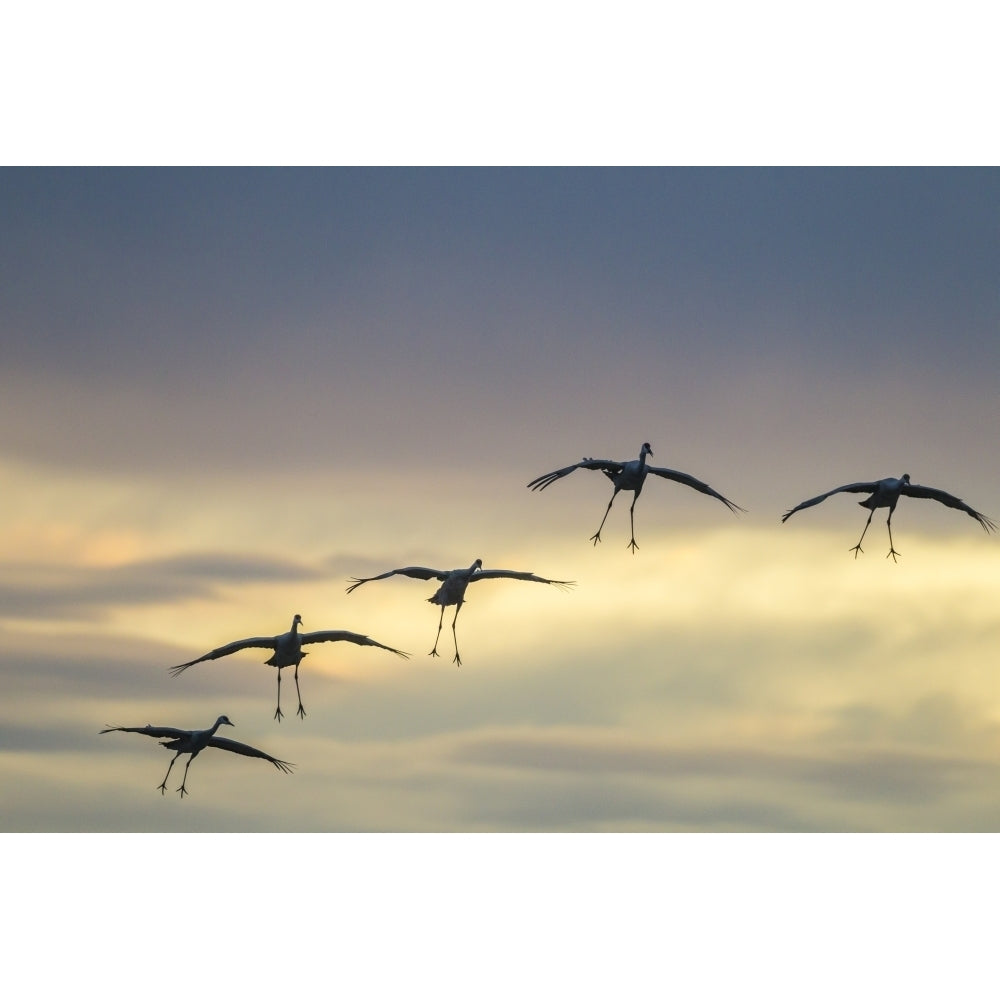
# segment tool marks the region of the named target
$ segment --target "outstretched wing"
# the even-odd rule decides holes
[[[661,467],[647,466],[646,472],[680,483],[719,500],[725,504],[734,514],[739,511],[745,513],[746,511],[703,482],[688,474],[679,471]]]
[[[358,645],[367,646],[372,646],[392,652],[404,658],[408,658],[409,654],[387,646],[376,641],[367,636],[343,630],[325,630],[306,633],[301,636],[301,642],[304,644],[308,643],[334,641],[348,641]]]
[[[352,578],[348,581],[352,584],[345,590],[348,594],[364,583],[385,579],[395,575],[401,575],[422,580],[428,580],[435,579],[443,581],[447,576],[449,572],[418,566],[411,566],[391,570],[385,573],[369,578]]]
[[[575,581],[567,581],[555,580],[541,577],[529,572],[494,569],[487,569],[474,573],[471,577],[469,583],[485,579],[513,579],[554,585],[562,589],[567,589],[575,586]]]
[[[109,727],[101,730],[99,734],[118,731],[138,733],[155,738],[169,738],[173,739],[190,736],[190,732],[171,727],[160,727],[148,725],[144,727]]]
[[[949,507],[963,511],[978,521],[987,532],[996,530],[996,523],[990,518],[976,511],[960,499],[942,490],[910,483],[902,485],[901,492],[905,495],[917,498],[923,498],[935,500]]]
[[[802,502],[785,513],[782,518],[782,522],[786,521],[791,515],[800,510],[820,503],[829,497],[841,492],[868,493],[874,493],[879,487],[879,481],[861,482],[842,486],[810,499]]]
[[[276,646],[276,637],[254,637],[235,641],[215,649],[192,661],[168,668],[172,675],[176,676],[192,665],[205,661],[223,657],[247,648],[265,648],[274,650]]]
[[[294,765],[288,762],[277,759],[262,751],[245,744],[224,737],[212,736],[207,745],[226,750],[246,756],[264,759],[270,762],[277,768],[285,773],[290,773]]]
[[[526,485],[533,490],[543,490],[548,486],[579,468],[597,470],[616,475],[622,471],[623,463],[609,460],[586,458],[580,462],[546,474],[531,481]]]

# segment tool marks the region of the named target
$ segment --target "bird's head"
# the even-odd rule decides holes
[[[653,454],[652,448],[648,442],[643,442],[641,449],[641,455],[648,455],[652,456]]]
[[[225,725],[234,726],[235,724],[231,722],[227,716],[224,715],[219,717],[217,721],[217,725]]]
[[[481,569],[483,564],[482,560],[479,558],[477,558],[472,565],[471,569],[474,572]]]
[[[302,616],[299,614],[294,614],[292,622],[292,628],[294,629],[298,626],[303,624]]]
[[[908,473],[904,473],[900,480],[904,483],[908,485],[910,482],[910,476]]]

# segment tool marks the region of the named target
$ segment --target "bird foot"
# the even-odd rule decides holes
[[[631,549],[634,555],[638,547],[633,537],[627,547]]]
[[[305,719],[306,713],[303,705],[300,703],[298,707],[297,714],[301,719]]]
[[[595,547],[602,540],[600,532],[599,532],[594,535],[590,536],[590,540],[594,543]]]
[[[161,790],[161,794],[165,795],[165,781],[158,786],[157,787]]]
[[[892,557],[894,562],[898,562],[896,556],[902,554],[896,550],[892,546],[889,552],[886,557],[887,558]]]
[[[280,710],[280,706],[278,706],[274,715],[273,718],[280,722],[284,715],[284,713]]]
[[[848,551],[853,551],[855,554],[855,560],[859,552],[863,553],[863,549],[861,547],[860,543]]]
[[[434,657],[438,657],[440,654],[437,652],[436,647],[430,651],[428,655]]]
[[[454,656],[453,661],[458,667],[461,667],[462,663],[461,659],[459,655],[456,650],[455,658]]]
[[[182,799],[185,794],[189,794],[186,789],[185,785],[183,784],[177,789],[180,793]]]

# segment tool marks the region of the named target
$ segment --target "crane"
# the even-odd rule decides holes
[[[450,570],[440,570],[417,566],[398,568],[370,578],[351,578],[347,593],[349,594],[364,583],[385,579],[395,575],[400,575],[422,580],[438,579],[442,583],[433,596],[427,599],[429,603],[441,605],[441,610],[434,646],[428,655],[438,657],[437,646],[442,626],[445,607],[455,605],[456,609],[452,624],[455,653],[453,662],[460,666],[462,662],[457,645],[456,621],[464,601],[467,588],[473,582],[492,579],[511,579],[548,584],[564,589],[574,586],[576,582],[547,579],[528,572],[497,569],[482,570],[482,560],[478,558],[469,567]]]
[[[274,717],[280,722],[283,714],[280,708],[281,671],[286,667],[295,666],[294,678],[299,703],[297,713],[303,720],[306,714],[301,699],[298,676],[299,664],[308,653],[302,649],[303,645],[320,642],[337,641],[348,641],[358,645],[379,647],[407,659],[409,654],[382,644],[364,635],[344,630],[327,630],[301,633],[297,630],[302,623],[302,615],[294,614],[289,632],[270,637],[256,637],[237,640],[215,649],[194,660],[168,668],[173,677],[179,676],[186,669],[203,661],[220,658],[247,648],[270,648],[275,652],[265,663],[278,669],[277,707]]]
[[[709,486],[689,474],[666,468],[646,465],[646,456],[654,456],[649,442],[643,442],[638,459],[624,462],[590,458],[585,458],[580,462],[538,477],[526,485],[533,490],[543,490],[553,483],[580,468],[601,471],[611,480],[614,490],[598,530],[590,539],[596,545],[601,539],[601,532],[616,496],[622,490],[634,492],[630,513],[631,539],[629,545],[634,555],[637,545],[634,536],[634,508],[645,483],[648,473],[680,483],[719,500],[727,506],[733,513],[745,511]]]
[[[890,544],[890,550],[886,558],[892,557],[894,562],[898,561],[896,557],[901,553],[894,549],[891,532],[891,517],[901,496],[936,500],[945,505],[965,512],[979,523],[987,533],[996,530],[996,524],[992,519],[978,512],[958,498],[940,489],[913,484],[909,474],[905,474],[900,478],[885,478],[877,481],[859,482],[842,486],[805,501],[785,513],[782,518],[782,524],[797,511],[820,503],[829,497],[842,492],[871,494],[864,500],[858,501],[859,505],[868,509],[869,514],[859,542],[849,550],[855,552],[855,559],[862,550],[861,544],[875,510],[882,507],[888,507],[887,526]]]
[[[180,755],[186,753],[190,755],[185,767],[181,785],[178,790],[182,798],[186,793],[186,776],[191,763],[196,756],[207,747],[214,747],[247,756],[265,759],[284,773],[291,773],[293,764],[273,757],[265,752],[245,744],[214,735],[221,725],[235,726],[226,715],[219,716],[209,729],[189,731],[175,728],[147,725],[143,727],[107,727],[98,734],[113,732],[135,732],[161,740],[160,745],[167,749],[177,751],[169,764],[167,772],[158,788],[165,794],[166,782],[173,765]]]

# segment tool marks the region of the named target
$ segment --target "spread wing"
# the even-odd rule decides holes
[[[215,649],[192,661],[168,668],[172,675],[176,676],[192,665],[205,661],[223,657],[247,648],[265,648],[273,650],[276,648],[276,637],[255,637],[235,641]]]
[[[555,580],[541,577],[529,572],[494,569],[480,570],[473,574],[469,582],[485,579],[513,579],[554,585],[562,589],[567,589],[575,586],[575,581],[567,581]]]
[[[586,458],[580,462],[546,474],[531,481],[526,485],[533,490],[543,490],[553,483],[580,468],[598,470],[615,475],[621,472],[623,468],[623,463],[609,460]]]
[[[680,483],[719,500],[725,504],[733,513],[746,511],[703,482],[688,474],[679,471],[661,467],[647,466],[646,472]]]
[[[935,500],[949,507],[966,512],[970,516],[977,520],[986,532],[996,531],[996,523],[990,518],[976,511],[960,499],[942,490],[910,483],[912,484],[903,484],[901,491],[904,495],[917,498],[922,498]]]
[[[155,738],[168,738],[173,739],[190,736],[191,732],[171,727],[160,727],[148,725],[144,727],[109,727],[101,730],[99,734],[118,731],[138,733]]]
[[[262,751],[237,741],[222,737],[213,736],[206,745],[251,757],[259,758],[269,761],[277,768],[285,773],[290,773],[294,765],[288,762],[277,759]]]
[[[422,580],[436,579],[442,581],[447,577],[448,571],[416,566],[411,566],[391,570],[385,573],[369,578],[352,578],[348,581],[352,584],[345,590],[348,594],[364,583],[385,579],[395,575],[401,575]]]
[[[306,633],[301,636],[301,642],[304,644],[308,643],[334,641],[348,641],[358,645],[367,646],[372,646],[389,651],[404,658],[408,658],[409,654],[387,646],[376,641],[367,636],[343,630],[325,630]]]
[[[785,513],[782,518],[782,522],[786,521],[791,515],[798,511],[820,503],[831,496],[842,492],[865,493],[874,493],[879,487],[879,481],[860,482],[842,486],[815,497],[802,502]]]

